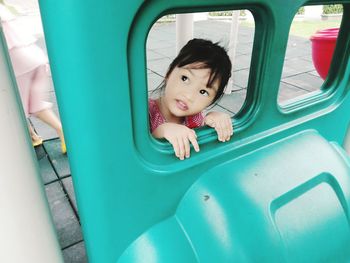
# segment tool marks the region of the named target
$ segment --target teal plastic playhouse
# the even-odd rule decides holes
[[[350,0],[336,1],[344,6],[343,19],[329,75],[320,91],[284,107],[278,106],[277,97],[290,26],[296,12],[302,5],[329,4],[335,1],[275,0],[156,0],[148,1],[136,0],[122,1],[63,0],[59,1],[40,1],[43,23],[61,115],[65,130],[70,162],[89,261],[101,263],[113,262],[118,263],[241,262],[295,262],[350,262],[350,229],[349,225],[350,189],[350,159],[342,148],[350,120],[350,65],[349,61],[350,43]],[[246,102],[234,120],[235,136],[229,143],[219,144],[211,130],[204,128],[199,132],[201,151],[182,163],[174,157],[169,143],[155,140],[150,134],[148,123],[145,45],[149,29],[158,18],[166,14],[225,9],[249,9],[254,16],[256,28]]]

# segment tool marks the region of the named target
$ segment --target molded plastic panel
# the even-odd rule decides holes
[[[125,252],[120,262],[177,262],[170,260],[174,251],[183,251],[181,262],[316,262],[350,262],[350,239],[349,216],[350,192],[350,172],[349,159],[345,153],[339,151],[314,131],[307,131],[272,144],[236,160],[228,162],[212,169],[203,175],[188,191],[180,202],[174,217],[158,224],[140,237]],[[136,261],[140,257],[149,258],[151,252],[153,259],[162,258],[167,260]],[[300,160],[310,160],[305,163]],[[144,243],[147,239],[153,241]],[[189,249],[194,250],[190,254]]]

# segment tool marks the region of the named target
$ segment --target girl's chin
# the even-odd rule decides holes
[[[177,112],[172,112],[172,116],[175,118],[183,118],[187,116],[189,115],[183,114],[181,114]]]

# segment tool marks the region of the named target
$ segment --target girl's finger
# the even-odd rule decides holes
[[[216,128],[215,126],[215,130],[216,130],[218,135],[218,139],[219,141],[223,141],[223,131],[220,123],[217,123]]]
[[[225,142],[226,140],[227,134],[226,130],[226,126],[223,120],[220,122],[221,132],[221,136],[222,142]]]
[[[228,140],[230,140],[230,138],[233,134],[233,129],[231,119],[230,118],[227,120],[228,124],[228,131],[229,137],[228,135]]]
[[[220,142],[221,140],[221,136],[220,138],[221,134],[220,136],[220,130],[218,126],[215,128],[215,130],[217,133],[217,137]]]
[[[180,156],[179,154],[179,146],[177,140],[175,139],[174,141],[170,141],[171,145],[172,144],[176,157],[180,158],[178,157]]]
[[[228,122],[227,118],[225,121],[224,119],[225,128],[225,132],[226,136],[225,141],[228,141],[230,139],[231,133],[231,129],[230,131],[231,126]]]
[[[222,140],[224,143],[227,139],[228,133],[228,128],[224,119],[223,119],[220,124],[221,124],[222,130]]]
[[[183,141],[185,153],[185,157],[188,158],[190,157],[190,147],[189,140],[186,136],[185,138],[184,136]]]
[[[195,138],[197,138],[196,132],[193,130],[191,130],[191,135]]]
[[[190,135],[188,138],[191,143],[193,146],[195,151],[198,152],[199,152],[200,148],[199,150],[199,146],[196,138],[194,135]]]
[[[177,140],[179,147],[179,158],[180,160],[184,160],[185,152],[185,146],[184,146],[182,138],[178,138]]]
[[[229,128],[230,134],[231,137],[233,134],[233,127],[231,118],[229,118],[228,121]]]

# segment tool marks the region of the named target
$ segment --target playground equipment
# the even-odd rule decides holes
[[[61,251],[53,224],[37,164],[36,158],[28,132],[26,122],[19,95],[15,86],[15,79],[12,71],[9,66],[11,64],[8,56],[6,44],[0,24],[0,121],[1,125],[0,134],[1,141],[0,154],[0,206],[1,210],[0,223],[0,245],[1,249],[0,256],[0,262],[22,263],[23,262],[47,262],[58,263],[63,262]]]
[[[328,4],[333,1],[257,0],[190,0],[121,1],[107,0],[102,3],[90,0],[41,1],[41,10],[49,56],[68,147],[70,161],[89,262],[279,262],[350,262],[349,206],[350,202],[350,159],[342,148],[350,118],[349,84],[350,80],[349,45],[350,0],[337,1],[344,5],[343,19],[328,79],[319,91],[283,108],[278,105],[277,99],[290,25],[298,9],[305,4]],[[183,162],[176,160],[169,144],[154,139],[149,132],[148,124],[145,46],[148,32],[154,22],[164,14],[215,10],[248,9],[254,15],[256,28],[246,102],[234,119],[235,135],[230,143],[221,144],[217,142],[213,131],[204,128],[198,133],[202,150]]]

